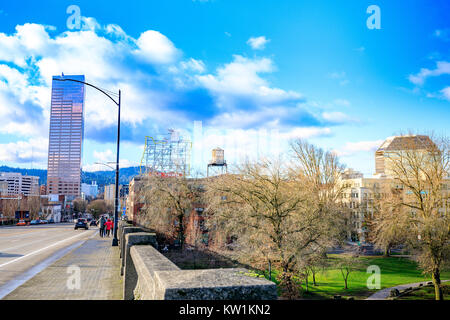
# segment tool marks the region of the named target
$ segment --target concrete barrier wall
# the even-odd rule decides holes
[[[144,245],[149,246],[153,245],[157,248],[156,238],[156,234],[152,233],[142,232],[137,232],[133,233],[124,234],[124,240],[125,244],[124,249],[122,254],[123,272],[124,279],[123,284],[123,295],[125,300],[130,300],[134,299],[134,293],[133,293],[138,281],[138,275],[135,268],[135,265],[130,254],[130,247],[137,245]]]
[[[124,227],[122,237],[123,250],[122,257],[124,261],[124,300],[134,299],[147,300],[215,300],[228,299],[238,300],[245,299],[258,300],[277,299],[276,285],[267,279],[253,276],[247,269],[239,268],[195,270],[181,270],[157,250],[156,234],[146,232],[124,232],[128,227]]]

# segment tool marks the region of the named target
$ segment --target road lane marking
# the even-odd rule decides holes
[[[93,234],[86,239],[78,241],[72,244],[67,247],[61,249],[37,265],[32,267],[23,273],[17,276],[13,279],[0,286],[0,300],[16,289],[23,284],[32,278],[37,274],[51,265],[56,261],[60,259],[73,250],[79,247],[89,240],[93,238],[97,235],[98,231],[97,229]]]
[[[34,245],[38,244],[37,243],[45,241],[50,242],[55,239],[60,238],[65,234],[66,230],[61,230],[61,232],[56,235],[52,237],[46,237],[39,239],[34,239],[30,242],[23,243],[19,245],[12,247],[7,247],[4,249],[0,249],[0,258],[1,256],[2,252],[6,252],[19,248]],[[14,240],[10,240],[10,242],[15,242],[23,240],[21,239],[18,239]]]
[[[16,262],[29,256],[33,255],[37,253],[45,250],[49,248],[64,242],[69,240],[86,234],[82,233],[72,237],[59,241],[53,244],[37,250],[27,254],[23,256],[10,261],[2,264],[1,263],[0,268],[1,268],[12,263]]]
[[[46,268],[54,262],[58,260],[64,256],[69,252],[74,249],[82,245],[86,240],[80,240],[69,246],[62,249],[53,255],[41,262],[37,265],[31,268],[24,273],[18,276],[18,279],[13,279],[9,281],[2,286],[0,286],[0,299],[3,299],[7,295],[23,284],[27,281],[34,277],[36,274],[40,272]]]
[[[38,228],[40,229],[31,230],[24,232],[18,232],[10,234],[4,234],[0,235],[1,240],[5,240],[9,238],[17,238],[32,236],[39,234],[46,233],[53,229],[48,228],[44,229],[45,228]]]
[[[36,229],[30,229],[26,231],[22,232],[9,233],[0,234],[0,240],[6,240],[15,238],[19,238],[20,239],[32,237],[39,234],[44,234],[49,232],[53,232],[53,230],[60,232],[67,231],[67,229],[73,229],[72,225],[68,226],[60,226],[52,228],[32,227]]]

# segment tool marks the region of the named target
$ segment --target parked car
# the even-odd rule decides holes
[[[51,224],[55,223],[54,219],[52,218],[48,220],[48,223]]]
[[[19,222],[15,225],[20,226],[25,226],[28,224],[23,220],[19,220]]]
[[[88,230],[89,227],[88,226],[87,220],[83,218],[79,218],[76,223],[74,229],[77,230],[79,228],[85,228],[83,229]]]
[[[92,226],[97,226],[97,221],[95,220],[91,220],[89,225]]]
[[[30,225],[36,225],[40,224],[40,220],[32,220],[30,223]]]
[[[40,220],[40,224],[46,224],[49,222],[46,220]]]

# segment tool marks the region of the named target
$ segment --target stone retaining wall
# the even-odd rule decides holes
[[[142,228],[131,227],[125,223],[120,223],[119,228],[119,237],[124,279],[123,284],[125,300],[194,300],[212,300],[231,299],[258,300],[277,299],[276,285],[264,278],[254,276],[246,269],[240,268],[220,269],[182,270],[157,250],[156,234],[147,232],[142,232]]]

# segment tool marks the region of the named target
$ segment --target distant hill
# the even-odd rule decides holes
[[[115,182],[115,171],[102,171],[86,172],[82,171],[81,178],[82,183],[90,183],[95,180],[99,186],[107,184],[111,184]],[[18,172],[24,175],[39,176],[39,184],[47,184],[47,170],[43,169],[33,169],[15,168],[7,166],[0,166],[0,172]],[[139,167],[128,167],[126,168],[121,168],[119,172],[119,184],[128,184],[134,176],[139,175]]]
[[[97,181],[98,186],[115,183],[115,171],[95,171],[93,172],[82,172],[82,182],[90,184],[93,181]],[[119,184],[128,184],[134,176],[138,175],[140,170],[138,166],[134,167],[121,168],[119,171]]]

